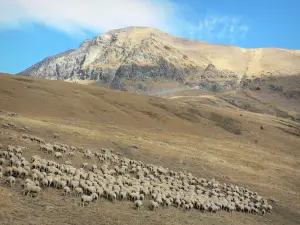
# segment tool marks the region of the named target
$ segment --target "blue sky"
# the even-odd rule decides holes
[[[82,41],[87,38],[91,39],[95,36],[112,29],[136,25],[154,27],[177,36],[221,44],[231,44],[246,48],[269,47],[300,49],[300,1],[294,0],[254,0],[250,1],[232,0],[0,0],[0,72],[18,73],[48,56],[56,54],[79,46]]]

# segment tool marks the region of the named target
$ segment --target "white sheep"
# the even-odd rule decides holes
[[[33,198],[33,194],[37,194],[37,197],[41,191],[41,188],[38,186],[30,184],[27,184],[24,190],[24,195],[25,193],[27,197],[30,193],[31,198],[32,196]]]
[[[84,207],[85,203],[89,203],[88,204],[94,200],[95,196],[82,195],[81,198],[81,206]]]
[[[91,169],[93,172],[97,169],[97,165],[93,164],[91,167]]]
[[[76,198],[77,197],[83,194],[83,189],[81,187],[76,187],[74,190]]]
[[[68,153],[68,157],[70,157],[70,158],[75,156],[75,152],[73,152],[69,151]]]
[[[13,176],[9,176],[9,178],[8,176],[5,182],[5,183],[9,183],[11,187],[13,187],[16,181],[14,177]]]
[[[149,204],[149,208],[152,210],[154,210],[158,208],[159,206],[160,205],[156,202],[152,200],[150,200]]]
[[[94,200],[98,200],[99,197],[97,193],[92,193],[91,196],[92,196]]]
[[[69,196],[71,193],[71,191],[69,187],[67,186],[66,185],[63,189],[64,193],[65,196]]]
[[[136,200],[134,203],[135,206],[138,211],[139,211],[142,205],[142,201],[140,200]]]
[[[72,165],[72,162],[70,161],[65,161],[65,164],[68,165]]]
[[[58,158],[56,159],[61,158],[62,158],[62,153],[58,152],[55,152],[54,154],[55,158]]]
[[[89,165],[87,164],[89,163],[85,162],[83,163],[82,164],[82,168],[85,168]]]
[[[43,178],[41,181],[41,186],[46,187],[50,186],[49,185],[49,180],[47,178]]]

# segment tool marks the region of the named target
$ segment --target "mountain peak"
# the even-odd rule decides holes
[[[220,45],[180,38],[171,35],[154,28],[146,27],[133,26],[124,28],[111,30],[96,37],[91,40],[85,40],[78,49],[66,52],[53,57],[49,57],[33,66],[22,72],[21,75],[42,76],[53,79],[66,79],[97,80],[113,88],[127,90],[129,84],[140,85],[146,88],[150,81],[156,82],[167,80],[198,85],[202,82],[224,80],[232,87],[238,85],[241,79],[265,76],[288,75],[297,75],[300,70],[300,51],[289,51],[281,49],[251,49],[247,50],[235,46],[227,45]]]

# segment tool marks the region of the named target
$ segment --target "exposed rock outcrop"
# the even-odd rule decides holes
[[[223,45],[218,45],[178,38],[155,29],[142,27],[130,27],[128,28],[113,30],[98,36],[91,40],[85,40],[78,49],[67,51],[57,55],[49,57],[20,73],[20,75],[42,77],[50,79],[65,80],[96,80],[115,89],[128,90],[128,84],[137,81],[142,82],[138,84],[146,90],[149,81],[159,82],[160,81],[170,80],[206,89],[221,90],[236,87],[244,79],[248,77],[251,78],[271,74],[275,76],[284,74],[291,75],[299,74],[300,68],[300,52],[280,49],[256,49],[247,50],[233,46]]]

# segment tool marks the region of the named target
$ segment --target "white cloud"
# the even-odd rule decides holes
[[[90,31],[98,33],[112,29],[136,25],[155,27],[163,29],[167,29],[168,15],[173,14],[171,5],[167,1],[139,0],[1,0],[0,15],[0,26],[7,28],[18,28],[25,24],[40,23],[50,26],[70,34],[75,34],[82,33],[86,31]]]
[[[215,16],[209,15],[200,20],[196,25],[190,27],[190,29],[196,39],[204,40],[217,41],[223,40],[228,41],[231,43],[235,43],[239,39],[244,39],[249,29],[248,25],[243,24],[241,19],[237,17],[221,16]]]
[[[187,36],[186,33],[191,38],[209,41],[223,40],[228,40],[232,42],[239,38],[243,38],[248,31],[248,27],[242,23],[240,19],[234,17],[222,16],[209,16],[205,17],[195,24],[194,22],[186,19],[186,15],[193,12],[187,5],[180,5],[175,3],[170,0],[1,0],[0,15],[0,28],[11,29],[23,28],[26,25],[43,24],[54,28],[72,35],[83,35],[88,31],[98,34],[112,29],[121,28],[129,26],[146,26],[158,28],[166,32],[170,32],[176,35],[182,35]]]

